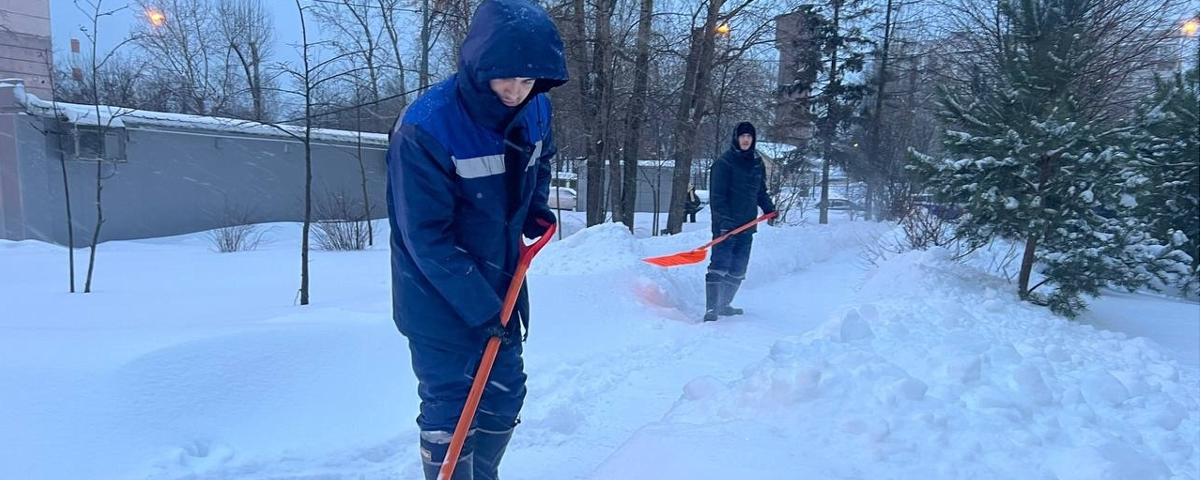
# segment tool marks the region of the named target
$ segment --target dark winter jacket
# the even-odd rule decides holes
[[[531,2],[518,0],[488,0],[478,9],[460,53],[459,71],[454,77],[436,85],[408,108],[392,130],[387,157],[387,198],[391,232],[394,320],[400,331],[412,340],[468,352],[478,352],[486,337],[484,329],[498,323],[502,300],[516,267],[522,234],[536,238],[543,230],[534,219],[554,219],[547,204],[552,158],[556,151],[551,130],[551,104],[544,92],[568,80],[562,41],[546,12]],[[521,107],[506,107],[487,85],[490,79],[516,77],[537,78],[534,90]],[[523,288],[515,313],[525,323],[529,318],[527,296]],[[509,335],[519,335],[518,321],[509,321]]]
[[[730,148],[710,168],[710,197],[709,201],[714,235],[736,228],[757,218],[759,207],[765,213],[775,212],[775,207],[766,190],[766,173],[765,166],[755,147],[756,141],[751,146],[749,150],[743,151],[739,148],[736,134]],[[756,226],[746,231],[752,233],[757,231]]]
[[[685,204],[685,212],[689,214],[695,213],[701,211],[702,203],[698,195],[694,190],[690,190],[688,200]]]

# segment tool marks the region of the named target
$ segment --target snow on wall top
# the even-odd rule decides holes
[[[30,114],[48,117],[56,115],[71,123],[79,125],[91,125],[117,128],[128,127],[152,127],[177,130],[202,130],[208,132],[255,136],[265,136],[298,139],[304,136],[304,127],[295,125],[270,125],[248,120],[150,111],[108,106],[99,106],[47,101],[25,92],[20,85],[3,84],[15,88],[14,92],[18,103]],[[318,142],[354,143],[358,141],[360,133],[353,131],[313,128],[312,139]],[[364,145],[387,147],[388,139],[386,134],[361,132],[361,139]]]

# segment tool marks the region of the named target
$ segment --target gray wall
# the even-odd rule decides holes
[[[674,167],[664,167],[640,165],[638,174],[637,187],[637,195],[635,201],[635,212],[653,212],[655,207],[655,196],[656,190],[659,201],[659,212],[665,212],[669,210],[671,194],[671,185]],[[586,211],[587,197],[587,182],[586,169],[580,169],[578,185],[578,199],[576,211]],[[607,194],[609,183],[609,178],[606,174],[605,181],[605,191]]]
[[[294,140],[270,137],[130,127],[115,131],[126,136],[124,161],[105,161],[100,164],[104,179],[102,192],[105,221],[101,229],[100,241],[167,236],[207,230],[233,223],[227,214],[227,206],[248,211],[250,223],[303,220],[305,167],[303,143]],[[4,137],[6,120],[15,122],[16,159],[8,158],[0,141],[0,232],[8,239],[34,239],[67,244],[60,138],[71,139],[54,133],[53,121],[25,114],[0,114],[0,138]],[[341,191],[361,209],[361,177],[355,144],[313,144],[314,204],[326,201]],[[89,244],[95,221],[97,161],[72,159],[66,161],[77,247]],[[384,147],[364,144],[363,157],[374,218],[386,217]]]

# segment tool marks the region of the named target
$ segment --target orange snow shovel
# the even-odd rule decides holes
[[[454,470],[477,409],[500,346],[501,338],[493,335],[487,342],[480,365],[478,369],[439,474],[439,479],[448,480],[452,478]],[[521,241],[518,265],[507,291],[502,307],[500,318],[503,326],[507,326],[526,274],[534,256],[551,240],[556,229],[556,224],[550,224],[544,234],[530,246]]]
[[[670,267],[686,265],[698,263],[704,261],[707,256],[707,249],[715,245],[724,241],[730,237],[746,230],[757,224],[770,219],[776,216],[777,212],[772,212],[763,215],[729,232],[694,250],[664,256],[654,257],[643,259],[645,262],[664,267]]]

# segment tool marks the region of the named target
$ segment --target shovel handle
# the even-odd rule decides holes
[[[722,242],[732,236],[740,233],[752,227],[757,224],[770,219],[776,216],[778,212],[770,212],[759,217],[723,235],[696,249],[697,250],[705,250],[717,244]]]
[[[500,337],[493,336],[488,339],[479,367],[465,403],[439,474],[439,479],[449,480],[452,476],[484,390],[500,345]],[[500,318],[502,325],[507,326],[526,274],[534,256],[552,239],[556,229],[556,224],[551,224],[543,235],[530,245],[525,245],[524,240],[520,240],[519,247],[520,254],[517,268],[513,276],[504,300]]]

